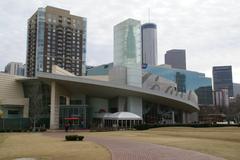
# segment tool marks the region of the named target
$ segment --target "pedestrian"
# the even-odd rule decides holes
[[[64,128],[65,128],[65,132],[68,132],[69,127],[69,123],[65,123]]]

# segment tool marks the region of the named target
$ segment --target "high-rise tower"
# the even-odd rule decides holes
[[[185,50],[181,49],[171,49],[173,50],[168,50],[165,55],[165,64],[171,65],[172,67],[173,68],[186,69],[186,55]]]
[[[28,21],[27,49],[27,55],[26,60],[27,68],[26,73],[28,77],[32,77],[36,75],[37,72],[52,72],[52,65],[57,65],[62,68],[78,76],[85,74],[86,44],[86,18],[81,17],[77,16],[71,15],[69,11],[48,6],[45,8],[39,8]]]
[[[135,86],[137,87],[141,87],[142,85],[142,74],[141,63],[142,65],[141,58],[141,22],[133,19],[128,19],[114,26],[114,66],[121,67],[125,67],[127,71],[126,77],[127,81],[127,85]]]
[[[142,72],[141,41],[141,25],[140,21],[132,19],[128,19],[114,26],[114,62],[112,71],[110,71],[110,80],[115,83],[123,85],[133,86],[135,87],[142,88]],[[116,103],[119,111],[128,111],[136,114],[142,117],[142,97],[128,96],[126,97],[118,97]]]
[[[142,63],[145,64],[151,65],[155,66],[157,63],[157,28],[156,24],[152,23],[146,23],[141,26],[142,40]]]
[[[212,71],[213,73],[213,86],[215,91],[220,91],[224,89],[227,89],[228,91],[229,97],[232,97],[233,95],[233,89],[232,72],[232,66],[214,66]]]

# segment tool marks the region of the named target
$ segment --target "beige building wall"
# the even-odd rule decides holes
[[[75,75],[71,73],[66,70],[65,70],[60,67],[56,65],[52,65],[52,73],[55,74],[63,75],[68,76],[75,76]]]
[[[62,96],[66,97],[67,103],[66,105],[69,105],[70,103],[70,98],[71,94],[67,89],[60,86],[59,85],[59,84],[54,81],[52,81],[51,84],[51,101],[50,118],[50,129],[58,129],[59,127],[59,114],[60,108],[59,103],[60,99],[59,101],[60,96]]]
[[[24,93],[23,88],[21,82],[15,81],[18,79],[24,78],[24,77],[0,73],[0,101],[1,105],[16,105],[20,107],[23,107],[23,117],[27,117],[29,116],[28,112],[29,108],[29,100],[28,98],[24,98]]]

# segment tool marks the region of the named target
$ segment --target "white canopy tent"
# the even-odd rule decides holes
[[[133,113],[129,112],[117,112],[115,113],[103,113],[96,115],[96,118],[101,118],[103,121],[103,126],[106,127],[123,128],[132,128],[132,126],[137,125],[142,123],[142,117],[139,116]]]
[[[115,113],[114,113],[110,115],[109,114],[109,118],[108,116],[107,118],[115,120],[141,120],[143,119],[139,116],[133,113],[129,112],[117,112]]]

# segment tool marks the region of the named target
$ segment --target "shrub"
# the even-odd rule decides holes
[[[143,124],[135,126],[133,127],[137,130],[146,130],[152,128],[167,127],[187,127],[200,128],[215,127],[238,127],[236,126],[240,127],[240,124],[236,125],[238,124],[216,124],[206,123],[200,124],[194,123],[196,124]]]
[[[82,141],[84,137],[85,136],[73,135],[66,135],[65,138],[66,141]]]
[[[44,132],[48,129],[45,128],[40,128],[40,132]]]
[[[21,132],[21,129],[13,129],[12,132]]]

